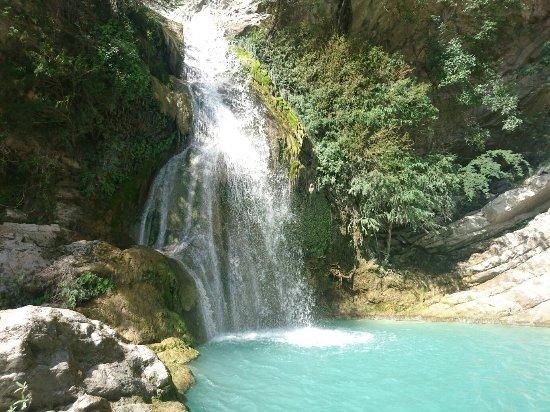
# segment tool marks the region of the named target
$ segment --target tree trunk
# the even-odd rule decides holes
[[[392,223],[390,223],[388,229],[386,245],[386,250],[385,263],[388,263],[389,259],[391,246],[392,234]]]

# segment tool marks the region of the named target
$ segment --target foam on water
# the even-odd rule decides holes
[[[186,395],[189,409],[195,412],[228,411],[251,412],[309,411],[322,412],[347,411],[406,412],[437,412],[550,411],[550,375],[547,370],[550,363],[550,329],[461,324],[358,321],[339,321],[311,327],[232,335],[200,346],[201,356],[189,365],[197,381]]]
[[[373,336],[370,332],[314,327],[302,327],[285,330],[274,330],[262,332],[251,332],[223,335],[213,340],[217,342],[224,342],[233,341],[237,342],[256,341],[264,341],[273,342],[307,348],[340,347],[352,345],[361,345],[369,343],[373,340]]]

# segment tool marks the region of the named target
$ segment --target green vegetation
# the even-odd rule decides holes
[[[399,53],[390,53],[364,39],[341,35],[331,22],[321,19],[301,21],[295,17],[296,6],[281,2],[272,29],[255,29],[239,40],[240,46],[256,57],[246,59],[254,62],[251,69],[255,82],[275,87],[274,95],[281,95],[297,115],[307,134],[313,141],[318,162],[318,187],[325,190],[346,227],[358,229],[362,236],[355,241],[373,255],[388,258],[393,234],[397,232],[421,232],[434,230],[458,215],[472,209],[496,193],[496,187],[510,184],[530,170],[523,156],[495,143],[494,127],[487,127],[474,114],[481,109],[492,114],[500,124],[500,133],[518,132],[523,125],[514,88],[498,74],[498,55],[489,52],[501,38],[505,19],[519,7],[516,0],[493,2],[473,0],[464,2],[441,1],[443,9],[453,11],[433,18],[437,29],[428,47],[429,75],[426,81],[419,80],[414,70]],[[452,114],[457,133],[448,133],[447,119]],[[467,31],[458,29],[464,21],[469,22]]]
[[[64,307],[72,309],[86,302],[110,292],[114,290],[115,285],[112,279],[101,277],[91,272],[84,272],[77,277],[61,281],[58,287],[58,293],[55,300]]]
[[[518,100],[515,84],[505,81],[499,71],[499,42],[506,41],[506,32],[515,26],[515,18],[522,9],[522,0],[501,0],[497,1],[471,0],[460,2],[449,0],[438,1],[443,11],[432,17],[435,25],[435,35],[430,37],[427,58],[427,69],[438,90],[435,97],[439,104],[445,103],[455,116],[459,116],[462,137],[466,143],[482,150],[492,134],[490,129],[481,125],[472,110],[481,108],[495,116],[502,131],[510,133],[517,130],[523,123],[518,107]]]
[[[333,235],[334,227],[330,204],[324,196],[317,194],[309,196],[303,195],[299,203],[299,219],[300,225],[298,226],[299,236],[302,241],[303,250],[306,252],[306,258],[315,257],[322,257],[326,255],[330,248]]]
[[[3,83],[0,96],[0,204],[26,211],[36,221],[51,220],[57,187],[60,183],[80,190],[84,198],[96,203],[98,211],[125,210],[124,219],[138,199],[140,187],[136,182],[136,175],[146,181],[157,166],[176,146],[178,140],[174,123],[161,114],[152,93],[151,80],[153,76],[167,84],[169,80],[168,60],[161,26],[141,3],[136,1],[112,2],[107,0],[45,1],[29,2],[0,0],[1,25],[9,30],[0,33],[1,64],[0,73]]]
[[[30,405],[32,401],[32,395],[29,390],[27,382],[22,382],[16,381],[17,388],[14,392],[19,395],[19,399],[9,406],[8,412],[22,411],[26,410]]]

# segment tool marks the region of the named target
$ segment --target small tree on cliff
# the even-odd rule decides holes
[[[351,180],[350,194],[355,197],[359,211],[358,217],[360,226],[365,235],[374,236],[380,233],[386,233],[385,258],[386,262],[390,255],[392,236],[396,229],[408,228],[415,231],[432,230],[451,218],[455,207],[455,196],[460,186],[460,179],[452,156],[434,155],[419,157],[405,151],[398,145],[388,145],[386,141],[382,147],[376,144],[367,151],[364,171]]]

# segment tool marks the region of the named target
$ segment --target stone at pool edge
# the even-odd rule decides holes
[[[192,360],[199,356],[199,352],[185,344],[181,339],[172,337],[166,339],[159,343],[150,345],[149,346],[157,355],[169,371],[172,377],[172,380],[180,396],[181,396],[195,383],[195,379],[191,371],[186,365]]]
[[[101,322],[88,319],[80,313],[65,309],[45,307],[27,306],[0,312],[0,410],[6,410],[14,400],[15,382],[27,382],[31,393],[33,410],[48,410],[54,408],[58,410],[126,410],[120,401],[126,398],[133,398],[133,402],[151,402],[155,397],[169,395],[173,390],[169,372],[152,350],[145,346],[125,343],[113,329]],[[184,409],[161,402],[127,410],[175,411]]]

